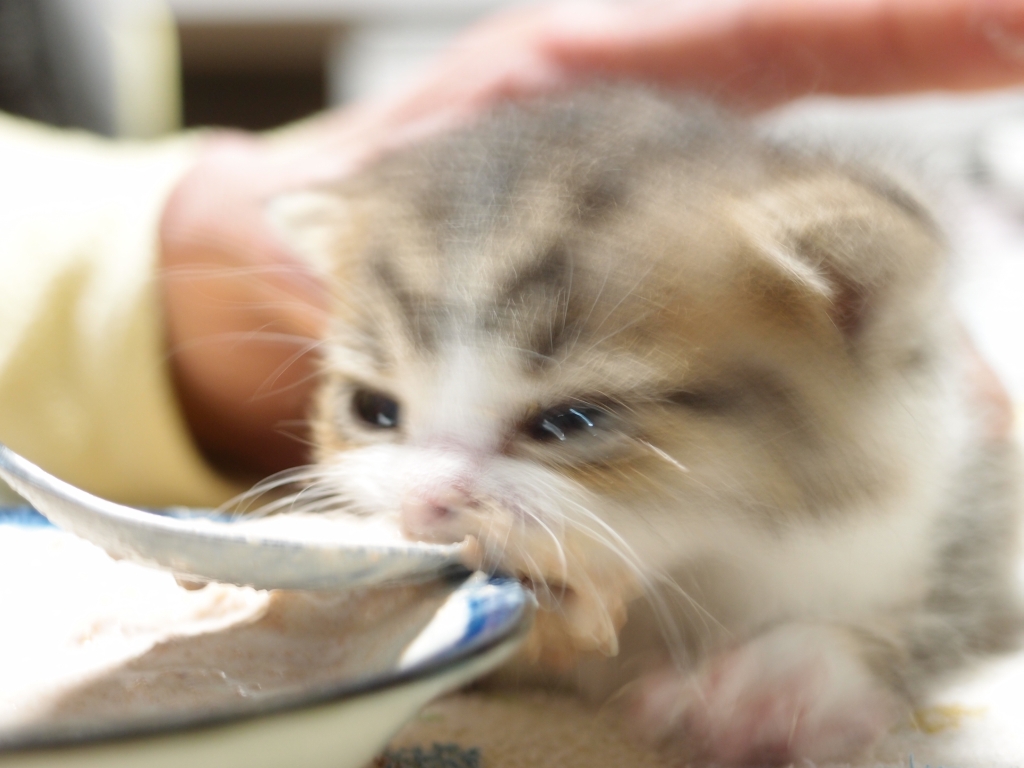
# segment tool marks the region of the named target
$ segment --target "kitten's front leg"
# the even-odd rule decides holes
[[[884,677],[885,663],[876,663],[874,642],[846,628],[817,624],[784,624],[734,649],[712,657],[697,673],[682,673],[670,668],[640,680],[630,698],[642,733],[688,758],[729,765],[785,764],[803,759],[814,761],[848,759],[870,746],[908,711],[909,703]]]

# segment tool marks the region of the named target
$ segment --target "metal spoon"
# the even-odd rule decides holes
[[[410,542],[366,545],[332,541],[277,537],[229,522],[219,522],[211,519],[179,518],[143,511],[104,500],[56,478],[8,448],[0,444],[0,476],[53,523],[103,548],[109,555],[168,570],[180,576],[199,581],[216,581],[267,589],[337,589],[399,582],[424,581],[461,566],[469,544],[439,545]]]

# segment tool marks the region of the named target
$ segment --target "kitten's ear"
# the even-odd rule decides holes
[[[855,179],[833,172],[787,181],[744,201],[741,207],[742,226],[754,238],[755,246],[773,271],[822,306],[832,324],[848,338],[858,337],[870,326],[884,325],[893,327],[910,322],[920,315],[941,285],[945,255],[943,239],[926,209],[916,199],[888,180],[875,178]]]
[[[273,198],[266,207],[265,214],[272,228],[292,251],[310,265],[317,274],[328,275],[332,273],[341,249],[345,247],[353,226],[353,218],[349,201],[340,194],[329,191],[302,191],[289,193]]]

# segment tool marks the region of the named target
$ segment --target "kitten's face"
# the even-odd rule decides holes
[[[307,249],[328,257],[340,297],[316,419],[317,459],[340,506],[362,513],[391,516],[415,539],[454,541],[477,535],[490,559],[528,576],[570,583],[615,578],[611,562],[658,569],[689,553],[729,548],[731,531],[768,530],[832,514],[892,487],[908,470],[899,455],[872,456],[888,439],[883,432],[864,444],[863,421],[879,391],[927,359],[932,341],[920,317],[928,312],[935,242],[925,219],[887,190],[814,163],[784,162],[746,137],[720,138],[662,105],[649,125],[606,114],[583,130],[532,115],[517,132],[502,123],[389,160],[341,196],[325,195],[293,220]],[[902,281],[917,288],[891,302]]]

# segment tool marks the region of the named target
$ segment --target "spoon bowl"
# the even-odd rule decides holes
[[[375,585],[426,581],[462,568],[470,546],[466,543],[443,545],[401,541],[372,542],[322,536],[322,530],[312,526],[304,536],[301,528],[296,529],[297,535],[287,535],[238,522],[219,521],[214,510],[190,510],[186,518],[144,511],[99,498],[51,475],[7,447],[0,445],[0,477],[53,523],[103,548],[111,556],[161,568],[193,581],[216,581],[263,589],[342,589]]]

